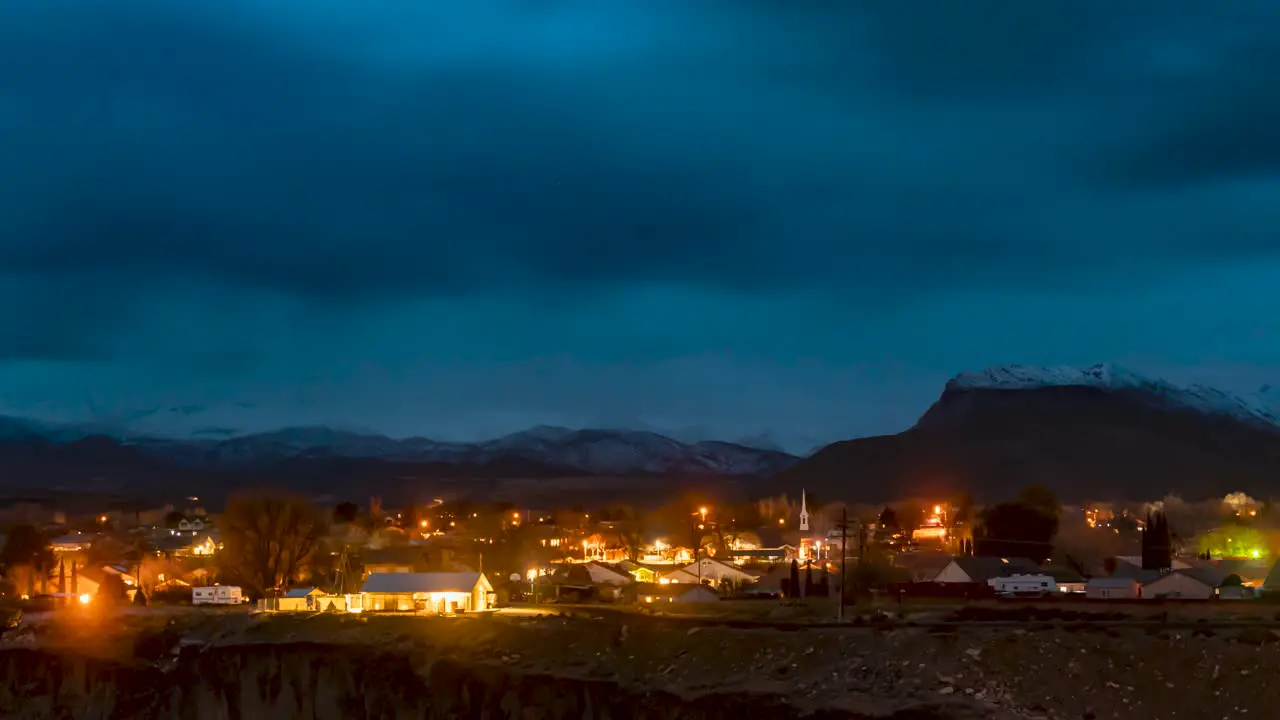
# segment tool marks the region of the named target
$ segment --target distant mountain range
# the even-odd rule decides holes
[[[435,467],[435,474],[448,474],[448,467],[466,468],[468,474],[485,467],[504,467],[536,477],[548,475],[675,475],[769,476],[797,462],[799,458],[779,451],[713,441],[686,444],[652,432],[623,430],[580,430],[543,426],[481,442],[446,442],[417,437],[402,439],[323,427],[300,427],[226,437],[214,437],[186,431],[187,437],[167,437],[117,430],[93,424],[65,425],[0,416],[0,441],[11,450],[41,447],[45,455],[54,455],[61,446],[72,452],[91,440],[105,448],[109,445],[147,460],[189,469],[264,472],[281,465],[343,460],[373,461],[400,466],[425,465]]]
[[[804,459],[777,450],[717,441],[683,442],[646,430],[575,429],[542,426],[481,442],[448,442],[323,427],[296,427],[244,434],[242,410],[254,414],[253,406],[235,407],[222,425],[201,407],[150,410],[108,423],[58,424],[0,415],[0,487],[149,491],[171,491],[176,487],[228,489],[254,483],[282,484],[313,492],[362,497],[386,487],[444,484],[482,494],[489,481],[581,478],[583,493],[606,487],[590,478],[660,478],[676,482],[667,491],[678,492],[693,484],[743,477],[739,493],[797,492],[803,487],[823,498],[878,503],[910,497],[945,497],[965,490],[984,502],[1012,497],[1028,483],[1044,483],[1065,500],[1153,500],[1173,492],[1191,500],[1241,491],[1266,499],[1280,486],[1280,391],[1270,388],[1242,396],[1202,386],[1179,386],[1106,364],[1086,368],[1006,366],[955,376],[913,427],[899,434],[842,441],[822,447]]]
[[[1280,491],[1280,394],[1269,386],[1245,397],[1202,386],[1183,387],[1105,364],[1087,368],[1007,366],[962,374],[948,382],[942,394],[911,429],[895,435],[855,439],[831,444],[780,474],[774,484],[780,487],[808,487],[825,496],[877,502],[907,497],[945,497],[964,490],[988,502],[1012,497],[1029,482],[1047,485],[1065,500],[1155,500],[1174,492],[1188,499],[1221,496],[1237,490],[1268,498]]]

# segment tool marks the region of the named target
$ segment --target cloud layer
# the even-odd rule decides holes
[[[1278,301],[1262,292],[1252,307],[1227,309],[1234,264],[1273,268],[1280,243],[1280,103],[1272,79],[1280,66],[1280,7],[1258,0],[1207,7],[1161,3],[802,3],[544,0],[484,0],[461,4],[396,1],[352,7],[291,1],[190,4],[56,0],[0,6],[0,78],[0,299],[14,310],[0,318],[0,388],[90,385],[129,404],[149,391],[126,377],[164,370],[167,395],[224,395],[314,385],[338,417],[391,381],[424,395],[431,383],[369,369],[432,366],[441,378],[526,372],[553,357],[600,372],[605,396],[518,399],[520,417],[589,416],[639,382],[675,411],[620,409],[677,423],[726,426],[728,388],[683,404],[664,368],[695,364],[700,378],[740,374],[747,394],[770,382],[791,390],[748,416],[757,427],[804,425],[808,435],[876,431],[909,421],[937,380],[971,362],[1104,360],[1131,355],[1164,366],[1270,361],[1271,337],[1257,335]],[[1212,309],[1201,327],[1140,312],[1157,295]],[[1222,320],[1246,324],[1254,346],[1227,354]],[[1142,326],[1166,323],[1139,349],[1123,317]],[[953,315],[972,319],[948,349],[929,339],[956,333]],[[815,378],[796,374],[797,361],[829,367]],[[895,411],[850,411],[865,396]],[[510,413],[488,397],[474,413]],[[360,422],[378,423],[376,401]]]

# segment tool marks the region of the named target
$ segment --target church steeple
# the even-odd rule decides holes
[[[807,511],[805,491],[802,488],[802,503],[800,511],[800,524],[799,529],[801,532],[805,532],[809,531],[809,515]]]

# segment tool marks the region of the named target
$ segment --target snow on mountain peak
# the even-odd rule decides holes
[[[1087,367],[1012,365],[991,367],[981,371],[961,373],[947,383],[947,389],[983,389],[1006,390],[1072,386],[1100,387],[1114,389],[1129,387],[1145,387],[1153,382],[1134,373],[1110,364],[1103,363]]]
[[[1225,415],[1275,429],[1280,423],[1280,392],[1267,386],[1252,396],[1240,396],[1199,384],[1180,386],[1163,380],[1149,378],[1112,364],[1103,363],[1087,367],[1011,365],[993,367],[977,372],[964,372],[947,382],[946,391],[985,390],[1009,391],[1061,387],[1089,387],[1112,391],[1139,391],[1171,406],[1212,414]]]

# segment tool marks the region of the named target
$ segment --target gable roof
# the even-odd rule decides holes
[[[1277,561],[1266,576],[1263,585],[1263,589],[1268,592],[1273,592],[1280,591],[1280,561]]]
[[[974,582],[984,583],[993,578],[1006,577],[1017,574],[1036,574],[1040,571],[1038,565],[1032,561],[1024,558],[1009,558],[974,556],[960,556],[951,560]]]
[[[1086,583],[1086,588],[1109,589],[1119,589],[1130,588],[1139,584],[1136,579],[1127,577],[1099,577],[1090,579]]]
[[[288,598],[304,598],[314,594],[323,594],[323,592],[317,588],[313,587],[307,588],[298,588],[292,589],[285,593],[283,597]]]
[[[482,574],[473,572],[428,572],[426,573],[374,573],[369,575],[361,589],[362,593],[471,592],[481,580]]]

